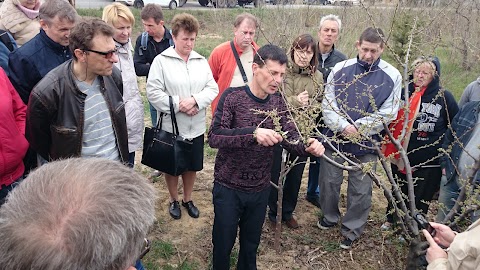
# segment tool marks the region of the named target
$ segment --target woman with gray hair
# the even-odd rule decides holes
[[[9,32],[15,40],[18,46],[21,46],[40,32],[40,25],[38,17],[40,5],[40,0],[5,0],[0,9],[0,28]]]
[[[119,162],[97,158],[75,158],[51,162],[34,171],[16,188],[11,192],[6,203],[0,210],[0,264],[2,269],[42,269],[46,270],[61,269],[77,270],[92,269],[106,269],[117,270],[133,269],[132,265],[144,252],[146,236],[155,219],[155,210],[156,192],[153,186],[142,176]]]

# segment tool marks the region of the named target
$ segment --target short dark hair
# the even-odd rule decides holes
[[[380,43],[380,46],[383,47],[384,43],[384,33],[381,28],[377,28],[369,27],[368,28],[364,30],[360,36],[359,41],[360,44],[364,41],[372,43]]]
[[[257,64],[258,66],[263,67],[265,64],[267,60],[279,62],[282,65],[287,63],[288,59],[286,54],[283,49],[275,45],[269,44],[262,46],[257,52],[254,57],[253,62]]]
[[[290,52],[290,57],[292,62],[294,62],[294,57],[295,49],[306,49],[310,48],[313,52],[313,56],[310,62],[310,66],[313,72],[314,72],[318,65],[318,50],[317,41],[309,34],[302,34],[295,39],[291,47]]]
[[[185,32],[198,34],[198,31],[200,27],[200,25],[198,21],[193,15],[186,13],[182,13],[174,16],[171,23],[172,34],[176,37],[180,31],[180,30],[184,30]]]
[[[157,4],[148,4],[146,5],[145,5],[141,12],[141,19],[143,20],[147,20],[151,18],[153,18],[156,24],[160,23],[160,21],[164,20],[164,18],[161,6]]]
[[[76,22],[78,18],[78,15],[75,9],[68,1],[62,0],[47,0],[40,6],[39,13],[39,18],[44,21],[49,25],[56,16],[61,20],[65,19],[71,22]]]
[[[113,37],[114,33],[114,28],[102,20],[97,18],[90,18],[88,19],[84,19],[77,23],[72,30],[69,39],[69,47],[72,53],[73,58],[77,61],[77,59],[74,53],[75,49],[91,49],[92,45],[92,41],[95,36],[99,35],[103,35],[109,37]]]

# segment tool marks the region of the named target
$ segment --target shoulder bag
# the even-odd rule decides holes
[[[172,122],[172,133],[162,130],[163,112],[160,116],[160,121],[158,121],[156,127],[145,127],[143,153],[141,163],[162,172],[175,176],[180,175],[188,170],[191,162],[192,141],[184,138],[179,135],[178,127],[173,106],[173,100],[171,96],[169,96],[170,115]]]

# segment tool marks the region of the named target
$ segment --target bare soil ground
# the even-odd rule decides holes
[[[295,216],[301,226],[298,230],[292,230],[284,226],[282,229],[281,250],[279,254],[273,249],[274,239],[274,233],[268,224],[267,219],[264,224],[261,242],[258,252],[258,269],[402,269],[406,246],[402,243],[390,232],[383,232],[379,229],[383,219],[386,203],[382,192],[378,189],[374,189],[372,211],[364,235],[355,243],[350,251],[345,251],[339,248],[339,244],[342,239],[338,226],[328,231],[317,229],[316,224],[320,210],[309,203],[304,199],[306,191],[307,173],[307,168],[304,175]],[[174,247],[173,256],[165,256],[150,254],[146,257],[150,267],[156,269],[209,269],[212,251],[211,234],[214,218],[211,192],[213,185],[213,175],[214,157],[206,155],[204,170],[198,173],[198,178],[195,184],[193,200],[201,212],[199,219],[190,218],[184,209],[181,220],[173,220],[168,213],[168,207],[169,197],[166,185],[163,177],[152,179],[159,193],[159,199],[157,205],[157,221],[151,233],[151,240],[169,243]],[[139,169],[147,176],[152,170],[140,164]],[[237,245],[232,254],[232,262],[236,261]],[[342,196],[341,207],[344,212],[346,203]],[[182,195],[182,188],[179,184],[180,199]],[[185,268],[185,261],[190,263]]]

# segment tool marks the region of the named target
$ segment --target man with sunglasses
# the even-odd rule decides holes
[[[122,96],[123,90],[122,80],[120,72],[114,65],[118,60],[114,39],[114,29],[103,21],[99,19],[89,19],[78,23],[72,30],[69,40],[69,45],[73,58],[62,64],[50,72],[36,85],[31,94],[27,110],[27,119],[26,136],[31,146],[40,156],[48,161],[72,157],[100,157],[123,162],[128,162],[128,142],[124,105]]]

